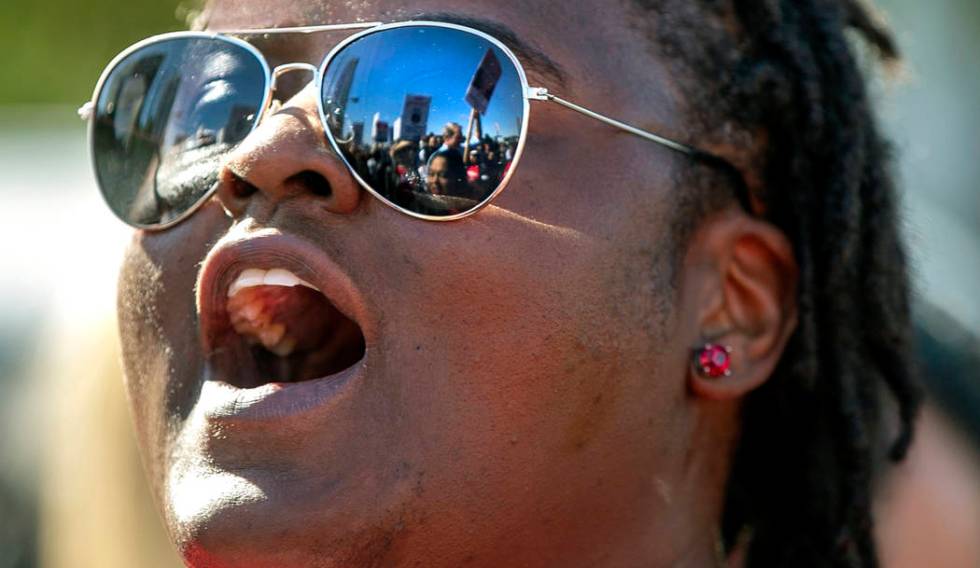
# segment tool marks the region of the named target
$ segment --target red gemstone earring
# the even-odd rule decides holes
[[[703,377],[713,379],[730,376],[732,373],[731,368],[731,357],[732,347],[711,343],[707,343],[699,348],[694,350],[692,363],[696,372]]]

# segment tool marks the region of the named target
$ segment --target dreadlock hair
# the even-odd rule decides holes
[[[872,485],[885,456],[887,430],[898,431],[888,454],[896,462],[906,454],[921,394],[913,371],[907,267],[899,232],[895,191],[889,169],[889,150],[876,125],[857,55],[847,35],[861,36],[884,62],[897,61],[898,51],[888,32],[855,0],[634,0],[655,40],[651,45],[667,62],[690,106],[687,110],[701,143],[761,148],[750,167],[755,178],[752,197],[766,219],[783,230],[793,244],[800,271],[799,324],[772,378],[745,401],[742,435],[734,458],[722,523],[727,546],[749,530],[748,565],[754,567],[828,567],[867,568],[877,566],[872,519]],[[688,185],[717,187],[725,182],[710,169],[692,164],[685,174]],[[695,186],[693,201],[708,202]]]

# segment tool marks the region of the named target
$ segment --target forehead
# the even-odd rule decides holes
[[[503,7],[495,2],[469,1],[465,3],[454,3],[443,0],[370,0],[358,2],[312,1],[287,0],[283,2],[264,0],[212,0],[208,23],[211,29],[274,27],[378,21],[431,20],[451,22],[477,28],[498,38],[514,50],[526,63],[536,64],[560,84],[563,78],[556,62],[537,47],[539,43],[556,44],[550,36],[558,29],[568,36],[584,42],[591,35],[600,36],[602,27],[616,27],[611,21],[616,13],[615,2],[606,5],[603,10],[595,9],[590,2],[580,2],[560,10],[558,2],[535,2],[519,7]]]
[[[372,21],[389,22],[416,19],[446,19],[449,15],[487,25],[472,24],[496,37],[513,49],[526,68],[531,80],[567,96],[587,97],[584,102],[602,99],[600,107],[610,112],[636,103],[637,93],[643,94],[646,113],[639,121],[648,125],[663,125],[674,122],[677,113],[669,94],[669,78],[655,56],[646,32],[650,27],[638,24],[640,13],[633,7],[632,0],[585,0],[573,2],[552,0],[511,2],[495,0],[468,0],[464,2],[445,0],[212,0],[208,5],[205,18],[208,28],[218,30],[364,22]],[[498,30],[513,31],[513,37],[507,37]],[[548,67],[553,62],[558,72]]]
[[[475,15],[508,22],[524,22],[530,27],[545,25],[552,31],[569,27],[602,25],[626,10],[627,4],[614,0],[568,2],[550,1],[502,3],[498,1],[470,0],[466,2],[455,2],[443,0],[350,0],[345,1],[321,0],[212,0],[208,2],[209,22],[215,26],[250,27],[267,27],[324,23],[340,23],[364,21],[393,21],[411,19],[424,12],[449,12]]]

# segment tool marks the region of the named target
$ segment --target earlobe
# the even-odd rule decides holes
[[[693,338],[689,381],[692,393],[706,399],[723,400],[740,398],[765,383],[773,372],[796,325],[796,297],[797,267],[789,241],[781,231],[768,223],[737,213],[728,213],[706,220],[693,241],[690,253],[700,257],[698,264],[711,269],[699,271],[698,277],[713,280],[710,286],[702,285],[701,308],[696,328],[700,337]]]

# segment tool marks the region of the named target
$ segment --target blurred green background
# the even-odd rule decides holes
[[[169,0],[1,0],[0,11],[0,121],[0,291],[0,568],[44,566],[175,566],[141,481],[134,454],[112,339],[115,269],[131,232],[112,217],[101,202],[89,168],[84,126],[74,110],[88,99],[103,67],[119,50],[148,35],[185,28],[198,3]],[[898,172],[904,197],[907,236],[913,258],[921,348],[937,378],[931,382],[932,394],[975,440],[980,440],[980,383],[975,366],[980,325],[980,77],[980,3],[975,0],[879,0],[906,54],[908,71],[903,82],[876,84],[878,110],[898,152]]]
[[[0,53],[4,54],[1,65],[5,80],[0,83],[0,104],[27,105],[69,103],[88,99],[101,70],[113,55],[127,45],[151,34],[182,29],[187,15],[196,5],[192,2],[168,0],[51,1],[3,0],[0,10],[3,25],[0,37]]]

